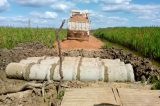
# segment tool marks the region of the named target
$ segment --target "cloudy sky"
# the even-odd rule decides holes
[[[92,28],[106,27],[123,26],[160,26],[160,0],[0,0],[0,26],[13,26],[24,27],[28,26],[29,19],[30,21],[32,26],[35,27],[55,27],[59,26],[59,25],[63,19],[67,19],[71,10],[74,9],[86,10],[89,11],[90,15],[90,19],[92,24]]]

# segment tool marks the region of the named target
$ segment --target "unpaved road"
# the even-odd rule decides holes
[[[103,46],[103,42],[100,40],[94,37],[95,36],[90,36],[89,39],[89,41],[84,41],[70,40],[65,40],[61,42],[61,45],[62,49],[78,49],[76,48],[83,49],[98,49],[102,47]]]

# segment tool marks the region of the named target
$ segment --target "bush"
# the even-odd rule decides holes
[[[151,89],[154,90],[160,90],[160,80],[159,80],[157,81],[153,84],[153,85]]]

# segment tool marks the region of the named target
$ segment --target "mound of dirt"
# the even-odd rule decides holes
[[[138,82],[143,77],[148,80],[149,76],[156,74],[154,75],[159,76],[160,74],[160,67],[153,66],[149,59],[140,57],[131,53],[123,51],[125,50],[112,48],[109,48],[105,49],[63,49],[62,54],[64,56],[71,56],[76,57],[74,56],[91,57],[99,57],[103,59],[114,59],[118,58],[125,62],[125,63],[129,63],[133,65],[135,76],[135,78]],[[10,50],[6,49],[0,49],[0,66],[1,70],[5,70],[6,66],[11,62],[18,62],[22,59],[24,59],[28,57],[41,56],[47,55],[48,56],[57,56],[57,50],[55,49],[51,49],[47,47],[42,45],[41,43],[35,42],[36,43],[32,43],[20,44],[16,47]]]
[[[68,50],[63,52],[63,55],[66,56],[76,56],[93,57],[99,57],[103,59],[115,59],[119,58],[119,59],[127,64],[128,63],[132,64],[134,70],[135,78],[138,81],[140,81],[142,77],[145,77],[145,79],[148,79],[150,75],[151,76],[159,76],[160,74],[160,67],[159,67],[152,65],[151,61],[149,59],[140,57],[136,55],[135,55],[132,53],[128,53],[122,50],[122,49],[109,48],[107,49],[89,50],[80,49],[74,50]]]
[[[31,90],[25,90],[20,92],[14,93],[9,93],[5,95],[0,95],[0,106],[39,106],[37,105],[42,106],[49,106],[49,102],[51,102],[54,100],[52,99],[57,97],[57,93],[56,86],[54,84],[50,84],[46,86],[45,89],[46,93],[45,100],[45,102],[43,97],[42,94],[41,89],[37,88],[32,89],[34,90],[29,89]],[[6,91],[16,89],[22,86],[27,83],[27,82],[23,80],[19,80],[11,79],[6,78],[5,72],[1,70],[0,71],[0,94]]]
[[[3,70],[5,69],[6,65],[10,63],[11,62],[18,62],[22,59],[24,59],[28,57],[40,56],[45,55],[49,55],[54,54],[54,55],[56,54],[55,50],[50,49],[42,44],[38,42],[33,42],[35,43],[30,43],[20,44],[12,49],[0,49],[0,69]]]

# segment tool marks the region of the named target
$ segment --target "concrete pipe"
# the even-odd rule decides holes
[[[47,57],[45,56],[43,56],[41,57],[29,57],[26,59],[31,60],[29,59],[33,60],[44,59]]]
[[[27,69],[28,71],[29,65],[29,64],[15,63],[10,63],[6,68],[6,74],[8,78],[15,78],[20,79],[24,79],[23,76],[26,71]]]
[[[62,68],[64,79],[65,80],[69,80],[69,81],[73,80],[90,81],[95,81],[99,80],[106,81],[127,81],[134,82],[134,75],[132,65],[128,64],[124,64],[124,62],[120,62],[120,60],[118,59],[113,60],[107,59],[93,58],[77,57],[65,57],[63,60],[62,64]],[[20,63],[12,63],[7,66],[6,71],[7,76],[11,78],[15,78],[29,80],[60,80],[59,69],[59,58],[57,57],[47,57],[45,58],[41,58],[40,62],[36,63],[33,63],[33,60],[39,61],[40,58],[31,58],[27,59],[28,61]]]
[[[30,57],[26,59],[21,60],[20,63],[26,64],[35,63],[40,63],[43,59],[47,58],[44,56],[42,57]]]
[[[40,64],[46,64],[50,65],[54,64],[58,64],[59,60],[59,57],[46,57],[45,59],[40,61]]]
[[[64,80],[76,80],[77,78],[77,71],[79,64],[79,60],[80,62],[81,57],[65,57],[62,63],[62,67],[63,65],[62,69],[64,78]],[[57,65],[54,71],[53,79],[55,80],[59,80],[60,79],[59,72],[59,65]]]
[[[104,59],[103,62],[105,66],[106,68],[107,66],[108,71],[107,69],[108,77],[108,81],[112,81],[110,82],[117,81],[128,81],[127,72],[125,65],[123,62],[119,62],[119,59],[118,61],[116,60],[112,60]]]
[[[50,76],[50,72],[52,68],[52,65],[42,64],[34,64],[30,69],[28,79],[26,76],[26,80],[50,80],[51,79]]]
[[[104,65],[117,64],[120,62],[120,59],[103,59],[101,60]]]
[[[125,67],[126,65],[127,72],[128,76],[127,74],[128,80],[128,81],[133,82],[135,82],[135,80],[133,68],[131,64],[126,64]]]
[[[99,58],[82,58],[82,60],[80,64],[79,77],[80,77],[79,80],[86,81],[103,80],[104,80],[105,76],[105,71],[104,67],[101,62]]]

